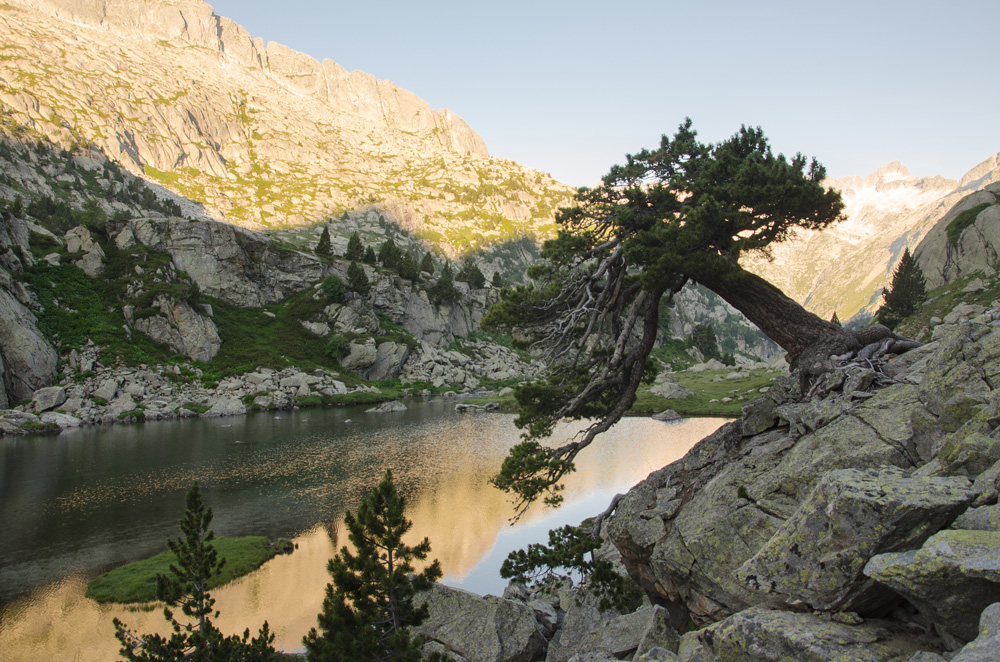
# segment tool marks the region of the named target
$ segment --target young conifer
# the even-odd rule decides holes
[[[404,517],[405,499],[399,495],[392,481],[392,473],[387,470],[382,481],[360,505],[356,514],[348,512],[345,517],[348,536],[355,549],[353,553],[345,546],[327,565],[333,581],[327,587],[322,612],[318,615],[319,629],[312,629],[304,639],[308,661],[313,662],[344,662],[385,660],[416,661],[422,659],[418,640],[411,639],[408,628],[419,624],[427,617],[427,608],[414,606],[415,593],[428,589],[443,574],[437,560],[419,573],[414,573],[413,561],[425,561],[430,550],[428,538],[412,548],[401,541],[413,523]]]
[[[363,260],[365,248],[361,241],[359,234],[355,231],[349,238],[345,254],[345,259],[352,261],[359,261]]]
[[[122,643],[121,656],[133,662],[159,662],[189,660],[200,662],[227,660],[235,662],[268,662],[278,659],[272,644],[274,638],[266,621],[255,638],[250,640],[248,628],[242,636],[224,636],[212,622],[220,613],[214,609],[214,600],[207,590],[208,581],[221,572],[225,560],[219,558],[211,542],[215,536],[209,529],[213,512],[202,503],[199,487],[196,481],[186,495],[186,510],[180,524],[183,536],[167,543],[177,558],[177,564],[170,567],[171,575],[157,575],[157,599],[165,601],[164,617],[172,626],[173,632],[168,638],[159,634],[135,635],[118,619],[114,618],[115,636]],[[178,607],[187,619],[178,621],[174,612]]]
[[[348,280],[347,285],[350,290],[364,296],[370,291],[370,284],[366,274],[364,268],[352,261],[349,266],[347,272],[347,276]]]
[[[324,226],[315,251],[317,255],[326,256],[332,255],[332,246],[328,227]]]
[[[893,329],[905,318],[912,314],[916,309],[926,298],[926,283],[923,273],[916,261],[907,247],[894,273],[891,285],[882,293],[886,303],[875,313],[877,321]]]

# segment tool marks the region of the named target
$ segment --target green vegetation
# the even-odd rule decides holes
[[[186,511],[180,523],[182,537],[168,542],[176,562],[169,565],[169,573],[156,575],[156,598],[165,602],[164,617],[172,627],[173,633],[168,637],[158,634],[135,635],[117,617],[113,620],[116,638],[122,643],[121,653],[127,660],[139,662],[162,662],[186,659],[204,662],[227,660],[238,662],[266,662],[277,659],[277,654],[271,645],[274,639],[266,621],[254,639],[250,639],[249,628],[241,636],[224,636],[211,620],[220,616],[214,608],[214,600],[208,592],[208,586],[220,576],[226,563],[213,544],[214,534],[209,529],[213,512],[202,504],[198,484],[194,483],[186,497]],[[186,621],[176,620],[174,610],[180,608]]]
[[[324,256],[328,257],[332,255],[332,246],[328,226],[324,225],[321,235],[315,250],[316,254],[320,256]]]
[[[427,291],[429,300],[436,305],[455,303],[460,295],[458,290],[454,287],[454,276],[449,264],[445,264],[442,268],[438,281],[431,287]]]
[[[681,399],[666,399],[651,393],[650,386],[643,385],[638,389],[635,402],[629,410],[630,414],[652,414],[668,409],[673,409],[683,416],[700,416],[739,417],[743,403],[759,396],[759,389],[770,385],[776,374],[761,370],[750,372],[748,377],[730,380],[725,377],[734,370],[707,370],[702,372],[685,372],[675,373],[677,383],[692,391],[694,395]],[[719,377],[722,381],[714,381]],[[729,398],[729,402],[722,401]]]
[[[958,214],[949,224],[946,229],[948,242],[953,245],[957,245],[963,231],[973,224],[980,213],[992,204],[988,203],[981,203]]]
[[[364,255],[364,248],[359,235],[356,231],[350,235],[347,246],[346,251],[344,256],[346,260],[354,262],[362,260]]]
[[[347,284],[349,289],[354,292],[363,296],[367,295],[370,289],[370,283],[363,267],[352,261],[349,266],[347,272],[348,281]]]
[[[482,327],[515,331],[542,345],[550,356],[560,357],[542,384],[529,384],[518,388],[519,415],[516,422],[527,439],[513,448],[492,483],[513,495],[519,514],[540,497],[548,504],[560,503],[559,483],[574,467],[575,456],[632,407],[637,389],[651,374],[647,360],[659,332],[659,305],[689,282],[697,282],[719,295],[787,351],[794,367],[800,356],[850,347],[856,340],[847,331],[809,313],[774,286],[739,266],[740,255],[760,251],[789,237],[796,228],[820,230],[841,218],[844,205],[839,193],[824,187],[825,169],[815,160],[774,154],[761,128],[742,127],[731,138],[712,144],[700,142],[689,118],[671,137],[664,135],[658,146],[628,156],[625,165],[614,165],[596,188],[579,190],[575,206],[558,213],[559,235],[544,246],[542,263],[530,269],[534,284],[503,289],[501,301],[483,318]],[[584,434],[557,448],[545,448],[536,440],[550,435],[557,421],[569,418],[597,420]]]
[[[996,277],[987,280],[985,289],[970,293],[962,291],[970,282],[977,278],[983,278],[980,274],[959,279],[928,292],[926,302],[915,310],[910,316],[900,321],[895,330],[902,335],[926,342],[930,340],[932,328],[930,324],[931,317],[942,319],[960,303],[965,303],[990,307],[995,301],[1000,300],[1000,280]]]
[[[532,543],[525,549],[512,551],[504,561],[500,570],[501,577],[531,586],[535,586],[575,575],[582,578],[594,594],[600,598],[599,609],[603,611],[613,608],[622,613],[631,613],[641,605],[642,593],[639,587],[629,576],[618,574],[610,561],[594,559],[593,552],[601,546],[601,539],[591,535],[590,527],[567,526],[548,531],[549,545]]]
[[[88,584],[85,595],[99,603],[136,603],[156,600],[157,583],[156,576],[169,574],[170,566],[178,563],[177,555],[170,550],[153,557],[121,566],[99,576]],[[272,544],[267,538],[258,536],[232,538],[214,538],[212,544],[219,555],[227,561],[223,570],[208,581],[206,588],[211,589],[250,573],[277,554],[287,552],[287,541]]]
[[[926,298],[926,282],[920,267],[907,248],[904,253],[894,273],[891,285],[883,291],[884,303],[876,313],[876,320],[893,330],[902,319],[911,315]]]
[[[667,399],[651,393],[651,385],[641,385],[637,391],[636,399],[625,415],[649,415],[671,409],[686,417],[717,417],[734,418],[740,416],[743,404],[759,396],[761,388],[769,387],[775,376],[772,372],[760,370],[749,372],[749,377],[731,380],[724,378],[734,370],[709,370],[701,372],[675,372],[674,377],[676,382],[692,391],[694,395],[681,399]],[[517,412],[517,401],[513,393],[505,396],[489,396],[464,400],[472,404],[498,403],[502,411]]]
[[[416,574],[413,562],[426,560],[431,548],[427,538],[415,546],[408,546],[401,541],[413,524],[404,516],[405,499],[399,495],[392,481],[391,471],[387,470],[382,481],[360,504],[356,514],[348,511],[344,521],[354,552],[344,546],[327,565],[333,581],[327,585],[322,611],[318,617],[319,630],[313,628],[304,639],[308,661],[313,662],[344,662],[386,660],[417,661],[422,659],[419,639],[411,639],[408,628],[420,624],[427,616],[427,606],[416,607],[413,600],[417,592],[428,590],[442,575],[440,563],[436,560]]]

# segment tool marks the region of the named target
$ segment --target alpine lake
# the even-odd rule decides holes
[[[683,456],[693,444],[719,427],[725,419],[687,419],[667,424],[646,418],[624,418],[577,458],[577,470],[566,482],[564,505],[554,510],[537,505],[514,525],[511,499],[488,483],[510,448],[521,439],[512,414],[455,411],[456,399],[407,400],[407,412],[366,414],[363,407],[327,408],[75,429],[53,436],[0,438],[0,657],[6,662],[49,660],[112,660],[119,654],[111,619],[119,617],[135,632],[168,632],[160,605],[101,605],[83,596],[88,581],[109,569],[163,552],[169,539],[178,537],[186,490],[197,479],[205,502],[215,512],[211,528],[217,536],[259,535],[293,540],[295,552],[275,557],[254,572],[212,591],[222,615],[215,621],[225,634],[255,632],[266,619],[275,635],[275,647],[291,652],[302,650],[302,638],[315,624],[328,580],[327,561],[348,541],[342,520],[391,468],[413,524],[409,543],[429,537],[432,557],[441,560],[446,584],[482,594],[501,595],[507,582],[499,577],[499,566],[510,551],[547,540],[548,529],[577,523],[604,510],[610,499],[661,467]],[[559,425],[551,443],[571,438],[584,424]]]

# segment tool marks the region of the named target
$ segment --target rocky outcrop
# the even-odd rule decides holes
[[[232,225],[207,220],[195,221],[179,218],[137,218],[129,221],[117,231],[120,248],[127,248],[137,243],[154,250],[164,251],[171,256],[173,265],[196,283],[201,292],[239,306],[259,306],[280,301],[293,293],[310,287],[322,278],[325,272],[322,264],[316,256],[278,246],[263,234],[247,231]]]
[[[1000,304],[992,309],[970,307],[934,328],[934,341],[888,361],[873,375],[853,367],[835,368],[816,388],[818,399],[802,401],[797,382],[779,379],[766,396],[746,405],[743,417],[695,445],[684,458],[650,475],[619,502],[606,527],[630,574],[655,603],[683,611],[701,629],[684,637],[678,653],[682,660],[874,659],[905,660],[920,650],[929,657],[972,639],[980,611],[999,597],[993,575],[997,545],[989,514],[961,516],[953,526],[976,525],[976,530],[946,529],[972,503],[985,510],[998,500],[1000,413],[1000,334]],[[927,636],[916,634],[933,625]]]
[[[29,232],[36,228],[23,221],[5,214],[0,221],[0,381],[0,408],[5,408],[16,402],[30,398],[36,389],[49,385],[55,377],[58,357],[54,348],[38,327],[37,318],[29,306],[39,309],[34,296],[20,281],[18,275],[24,268],[23,260],[31,260],[28,250]],[[41,228],[36,229],[57,240]]]
[[[161,314],[136,320],[134,324],[135,329],[150,337],[155,342],[166,345],[178,353],[192,360],[201,361],[209,361],[218,353],[222,343],[215,325],[210,318],[199,314],[186,302],[178,301],[166,296],[159,296],[154,302],[154,308],[158,309]]]
[[[959,201],[933,226],[913,253],[927,281],[927,288],[931,290],[956,279],[982,272],[995,270],[1000,262],[996,249],[1000,244],[1000,183],[993,183]],[[973,214],[960,228],[955,224],[963,214]]]
[[[865,574],[891,588],[914,604],[927,619],[941,629],[965,641],[975,638],[980,615],[986,607],[1000,600],[1000,531],[962,530],[948,530],[939,532],[924,543],[922,547],[904,552],[884,554],[873,557],[864,568]]]
[[[265,43],[199,0],[133,2],[110,0],[96,3],[55,0],[15,0],[15,8],[0,15],[0,34],[10,53],[0,64],[0,103],[12,121],[37,130],[53,143],[67,148],[72,142],[90,144],[127,168],[188,199],[184,212],[210,216],[255,229],[323,222],[333,209],[361,209],[377,204],[379,211],[453,255],[466,251],[470,235],[480,247],[509,240],[511,227],[521,236],[538,234],[553,222],[553,210],[569,200],[572,190],[546,175],[506,160],[490,158],[484,142],[462,119],[446,109],[434,109],[412,93],[362,72],[348,72],[330,60],[319,61],[278,43]]]
[[[946,527],[965,509],[974,497],[969,479],[963,477],[935,478],[910,475],[894,467],[882,469],[832,471],[826,473],[799,508],[760,550],[737,570],[737,577],[754,589],[778,596],[788,604],[803,604],[822,611],[850,611],[867,614],[880,614],[898,602],[898,595],[865,577],[865,563],[875,555],[897,550],[913,549],[921,544],[934,532]]]
[[[856,662],[906,662],[911,656],[935,645],[932,639],[922,640],[905,628],[897,624],[873,620],[865,622],[842,622],[820,615],[787,612],[754,607],[736,614],[716,624],[684,636],[681,646],[681,659],[692,662],[707,662],[735,660],[750,662],[782,662],[789,659],[798,662],[830,662],[837,660]]]
[[[422,599],[428,606],[429,618],[413,631],[425,639],[425,653],[438,652],[469,662],[532,662],[540,658],[546,649],[546,643],[531,608],[521,603],[492,596],[480,596],[465,591],[436,584]]]

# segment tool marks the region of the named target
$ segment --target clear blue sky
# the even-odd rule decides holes
[[[771,2],[623,1],[521,1],[486,3],[431,0],[423,2],[337,2],[309,0],[208,0],[218,13],[239,22],[254,36],[387,79],[427,100],[433,108],[450,108],[481,134],[492,155],[517,160],[575,186],[593,184],[627,153],[655,144],[689,115],[703,140],[716,141],[733,134],[741,124],[761,125],[777,151],[817,156],[833,177],[868,173],[888,161],[900,160],[916,175],[940,174],[953,179],[1000,149],[1000,76],[996,69],[1000,14],[996,0],[821,2],[806,0]]]

